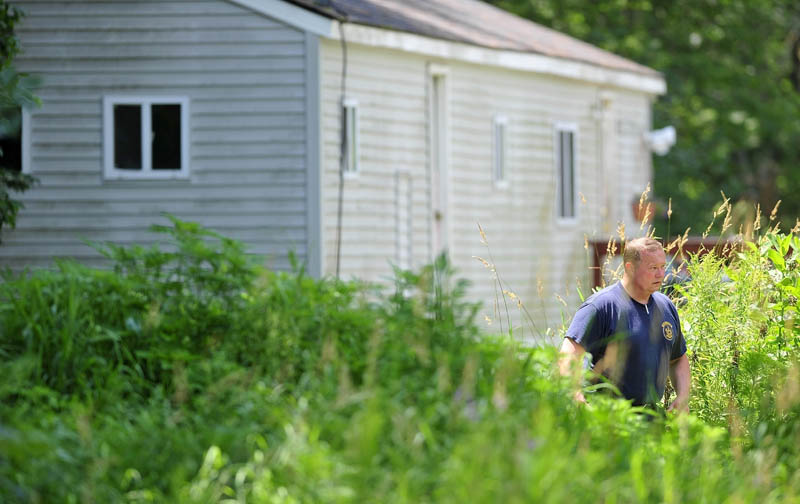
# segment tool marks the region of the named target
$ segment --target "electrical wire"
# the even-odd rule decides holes
[[[336,279],[340,277],[343,212],[344,186],[344,175],[347,159],[346,160],[347,151],[346,112],[344,104],[346,97],[347,57],[347,48],[344,30],[344,23],[346,20],[346,14],[339,21],[339,30],[342,54],[341,90],[340,105],[340,152],[339,181],[337,205],[336,253]]]

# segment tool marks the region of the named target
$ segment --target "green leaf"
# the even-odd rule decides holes
[[[779,271],[784,272],[786,268],[784,256],[774,249],[769,249],[767,253],[768,256],[775,266]]]
[[[782,255],[785,256],[788,254],[790,245],[792,241],[793,235],[787,235],[780,239],[780,250]]]

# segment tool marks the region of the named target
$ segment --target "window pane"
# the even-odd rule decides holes
[[[18,172],[22,170],[21,141],[21,109],[17,107],[0,109],[0,167]]]
[[[356,106],[345,106],[344,111],[344,116],[345,122],[344,126],[345,134],[346,158],[345,167],[346,171],[356,172],[358,168],[357,122]]]
[[[506,131],[505,124],[501,123],[495,123],[495,172],[494,176],[496,181],[501,181],[505,179],[505,151]]]
[[[567,149],[569,162],[567,166],[567,192],[566,196],[567,206],[567,217],[575,217],[575,175],[574,170],[575,166],[574,157],[574,134],[570,131],[567,135]]]
[[[574,205],[574,149],[573,132],[563,131],[559,133],[559,181],[560,185],[559,196],[559,212],[561,217],[571,218],[575,216]]]
[[[350,134],[351,130],[350,123],[351,123],[350,108],[346,106],[342,106],[343,122],[342,127],[344,136],[343,140],[344,148],[343,157],[344,155],[344,171],[350,171],[351,149]]]
[[[181,166],[181,106],[177,104],[153,104],[151,111],[151,123],[153,135],[152,142],[152,169],[180,170]]]
[[[141,105],[114,105],[114,166],[118,169],[141,170],[142,166],[141,119]]]
[[[351,170],[355,172],[358,168],[358,158],[359,156],[357,138],[357,116],[355,108],[351,108],[351,129],[350,133],[351,155]]]
[[[559,131],[558,136],[558,193],[557,193],[559,217],[564,217],[565,213],[564,190],[565,180],[565,171],[564,167],[565,163],[564,133]]]

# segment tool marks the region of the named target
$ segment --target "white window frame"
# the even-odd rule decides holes
[[[577,124],[566,122],[556,122],[554,125],[554,167],[555,185],[556,189],[555,194],[556,198],[554,203],[556,220],[559,224],[573,224],[577,222],[579,217],[578,211],[579,207],[577,203],[579,192],[578,188],[579,174],[579,169],[578,144],[579,140]],[[562,197],[565,191],[561,186],[563,164],[561,158],[561,151],[560,147],[562,133],[568,133],[572,134],[572,150],[571,154],[572,166],[572,216],[568,216],[562,215]]]
[[[508,118],[503,115],[495,115],[492,124],[492,179],[496,188],[504,189],[508,187]],[[497,142],[499,138],[502,142]]]
[[[20,141],[21,145],[21,172],[25,174],[32,174],[31,153],[31,110],[22,106],[21,111],[21,137]]]
[[[342,100],[342,113],[344,119],[342,123],[345,148],[343,152],[345,159],[343,166],[345,178],[358,178],[360,171],[360,150],[359,117],[359,111],[358,100],[351,98],[346,98]]]
[[[163,96],[115,95],[103,97],[103,127],[104,175],[106,179],[133,179],[137,180],[146,179],[185,179],[189,177],[190,143],[189,137],[190,123],[189,98],[184,96]],[[176,104],[181,106],[181,166],[177,169],[152,169],[152,142],[143,141],[148,138],[152,139],[151,124],[151,106],[159,104]],[[141,105],[142,170],[125,170],[114,168],[114,105]]]

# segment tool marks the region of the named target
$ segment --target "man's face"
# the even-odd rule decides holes
[[[666,256],[663,250],[644,250],[641,254],[641,259],[637,266],[633,266],[632,282],[639,291],[651,294],[660,289],[665,276]]]

